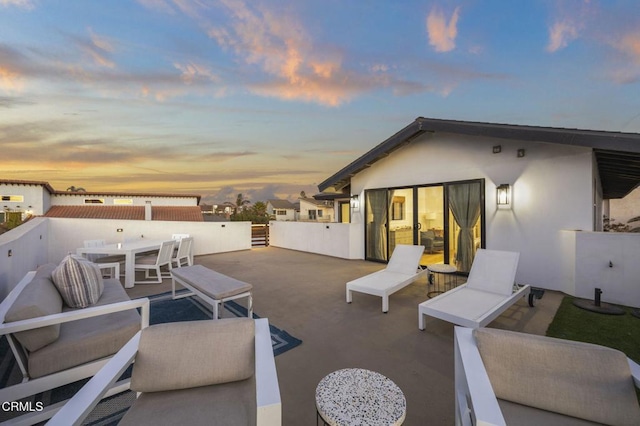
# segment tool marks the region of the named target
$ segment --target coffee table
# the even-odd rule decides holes
[[[379,373],[365,369],[355,368],[348,368],[333,372],[323,378],[319,383],[316,389],[316,401],[317,415],[327,424],[333,426],[362,425],[379,426],[400,425],[404,422],[406,415],[406,399],[400,388],[391,380]]]

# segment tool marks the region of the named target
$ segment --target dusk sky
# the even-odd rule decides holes
[[[59,191],[73,185],[92,191],[175,192],[201,194],[205,202],[233,200],[239,191],[253,202],[278,197],[293,199],[303,190],[310,195],[318,192],[316,185],[419,117],[632,132],[640,132],[640,4],[636,1],[484,1],[324,0],[320,1],[162,0],[0,0],[0,178],[47,181]]]

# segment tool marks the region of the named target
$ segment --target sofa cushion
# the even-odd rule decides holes
[[[51,280],[51,274],[55,267],[52,263],[39,267],[32,281],[26,285],[5,316],[5,322],[12,322],[60,313],[63,305],[61,296]],[[57,340],[60,332],[60,323],[32,330],[15,333],[15,338],[29,351],[35,351]]]
[[[102,293],[104,287],[102,274],[98,266],[88,261],[80,259],[73,255],[68,255],[53,272],[52,278],[65,303],[70,307],[79,308],[84,308],[94,304],[98,301]]]
[[[640,410],[627,358],[622,352],[602,346],[501,330],[480,328],[474,331],[479,351],[495,393],[498,398],[524,405],[600,423],[615,425],[640,425]]]
[[[143,330],[132,374],[131,389],[140,392],[152,392],[181,389],[218,384],[247,379],[254,374],[255,350],[255,325],[254,320],[247,318],[196,321],[153,325]]]
[[[256,425],[257,404],[256,397],[255,376],[248,379],[229,383],[171,391],[142,393],[136,400],[118,425],[123,426],[138,426],[147,425],[154,426],[162,424],[173,425]]]
[[[28,359],[28,366],[30,377],[35,378],[50,374],[90,362],[113,355],[119,350],[140,330],[141,322],[140,315],[136,309],[129,310],[68,322],[61,325],[59,338],[54,342],[36,352],[30,353]],[[130,300],[119,280],[108,279],[104,281],[105,288],[102,296],[96,304],[98,306]],[[76,310],[81,308],[72,309],[67,307],[63,307],[63,312]]]

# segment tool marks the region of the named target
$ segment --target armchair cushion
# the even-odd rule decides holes
[[[68,255],[52,273],[52,279],[67,306],[74,308],[84,308],[94,304],[98,301],[104,288],[102,274],[98,266],[88,261],[79,259],[72,255]]]
[[[232,319],[210,320],[182,323],[159,324],[146,328],[142,332],[131,380],[131,389],[140,392],[155,392],[205,386],[243,380],[253,376],[255,367],[255,322],[248,318]]]
[[[22,291],[5,316],[5,322],[12,322],[45,316],[62,312],[63,303],[60,295],[50,278],[55,265],[49,264],[39,267],[33,279]],[[16,340],[29,351],[35,351],[57,340],[60,333],[60,324],[15,333]]]
[[[627,425],[640,424],[640,411],[628,362],[626,356],[620,351],[596,345],[493,329],[479,328],[474,333],[482,360],[497,398],[540,409],[559,413],[595,422],[616,425]]]

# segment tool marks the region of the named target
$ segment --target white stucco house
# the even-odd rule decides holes
[[[57,191],[48,182],[42,181],[12,180],[0,179],[0,210],[7,212],[21,212],[23,217],[34,216],[118,219],[143,219],[147,218],[155,220],[202,220],[201,213],[199,208],[200,196],[192,194],[148,193],[121,192]]]
[[[287,200],[275,199],[271,199],[266,202],[267,208],[267,212],[270,217],[274,220],[279,221],[292,221],[296,220],[296,209],[293,203]]]
[[[320,191],[347,192],[352,199],[351,218],[351,238],[360,248],[359,258],[387,262],[396,244],[424,244],[431,261],[456,265],[459,271],[468,271],[476,251],[479,247],[521,252],[516,281],[576,295],[575,284],[585,272],[576,267],[578,260],[597,269],[592,275],[603,276],[611,271],[600,260],[597,248],[585,250],[584,239],[602,229],[602,216],[608,212],[608,200],[624,197],[640,183],[640,134],[443,120],[420,117],[321,183]],[[640,255],[640,234],[630,236],[628,247],[610,255],[617,256],[620,265],[630,249],[636,258]],[[625,270],[616,272],[631,284],[632,275],[640,276],[640,267],[629,261]]]
[[[300,213],[299,220],[304,221],[330,222],[334,221],[334,202],[331,200],[323,200],[325,199],[318,200],[314,198],[303,198],[299,198],[300,208]]]

